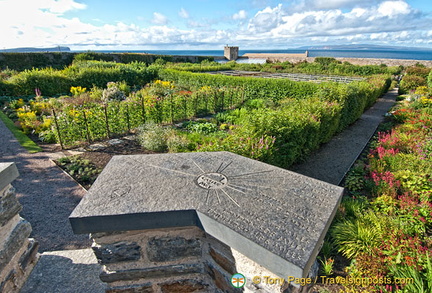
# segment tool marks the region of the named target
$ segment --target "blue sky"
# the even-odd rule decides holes
[[[244,49],[284,49],[302,46],[364,44],[425,47],[432,48],[432,6],[429,0],[251,0],[230,1],[226,0],[206,0],[160,1],[126,0],[119,1],[93,0],[0,0],[0,10],[2,14],[0,21],[0,48],[69,46],[72,50],[140,50],[163,49],[221,49],[226,44],[239,46]]]

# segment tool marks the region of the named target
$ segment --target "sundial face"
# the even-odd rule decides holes
[[[257,262],[267,258],[276,271],[279,267],[288,269],[292,265],[284,265],[284,261],[293,264],[301,270],[309,264],[318,252],[321,240],[333,216],[344,189],[279,168],[227,152],[192,153],[116,156],[112,159],[87,194],[81,201],[70,217],[75,232],[86,233],[112,231],[113,227],[121,231],[178,227],[197,225],[208,233],[253,259],[258,256]],[[274,254],[280,258],[282,262],[272,264]],[[257,251],[262,251],[262,256],[255,255]],[[236,239],[248,239],[245,243]]]

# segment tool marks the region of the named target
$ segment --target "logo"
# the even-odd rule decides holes
[[[199,176],[196,180],[197,185],[202,188],[205,189],[220,189],[227,185],[228,181],[227,177],[224,175],[220,173],[212,172],[214,173],[206,173]]]
[[[231,283],[234,288],[241,288],[246,284],[246,280],[245,276],[239,273],[235,273],[231,278]]]

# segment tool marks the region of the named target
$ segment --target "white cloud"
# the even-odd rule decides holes
[[[290,14],[280,5],[273,8],[268,7],[263,10],[258,12],[249,22],[248,31],[243,33],[259,33],[256,37],[280,38],[285,37],[305,37],[328,36],[342,36],[369,33],[394,32],[406,30],[407,26],[413,29],[421,29],[423,20],[419,22],[419,14],[404,1],[386,1],[377,6],[374,6],[368,9],[360,8],[355,8],[350,11],[344,12],[339,9],[322,10],[299,12]]]
[[[232,17],[234,20],[242,20],[247,18],[247,12],[244,10],[240,10],[239,12],[234,14]]]
[[[187,19],[189,29],[178,29],[164,14],[157,12],[153,13],[152,24],[146,26],[120,22],[96,25],[84,22],[78,18],[66,18],[65,13],[72,10],[85,9],[85,5],[73,0],[0,0],[0,10],[2,14],[0,21],[0,31],[4,37],[0,39],[0,48],[35,46],[44,47],[63,45],[81,49],[101,49],[101,45],[107,48],[124,48],[150,46],[168,46],[172,48],[195,48],[202,45],[208,48],[221,47],[227,43],[250,47],[284,47],[318,43],[323,44],[330,43],[362,42],[427,45],[432,44],[431,18],[412,8],[406,1],[398,0],[389,1],[375,0],[298,0],[297,3],[309,4],[309,8],[297,12],[290,6],[279,5],[262,9],[248,19],[247,11],[241,10],[227,17],[248,25],[239,30],[234,23],[231,30],[226,23],[221,30],[216,22],[191,19],[188,12],[183,8],[177,13],[181,17]],[[338,3],[346,8],[333,8]]]
[[[57,1],[49,0],[47,1],[42,1],[46,3],[48,8],[50,12],[55,13],[62,14],[67,11],[73,10],[77,10],[86,9],[87,5],[79,3],[74,1],[75,0],[59,0]],[[34,1],[37,2],[39,1]]]
[[[293,11],[298,12],[322,10],[335,9],[350,9],[361,6],[367,6],[376,5],[384,0],[324,0],[300,0],[297,5],[293,5]]]
[[[251,32],[257,33],[261,33],[270,31],[280,25],[282,17],[284,13],[282,10],[282,4],[277,5],[279,6],[273,8],[267,7],[263,10],[256,13],[256,15],[249,21],[249,25],[248,27]]]
[[[156,12],[153,13],[153,18],[151,22],[154,24],[159,25],[164,25],[168,23],[168,20],[166,16],[160,13]]]
[[[180,14],[178,15],[182,18],[186,18],[185,19],[189,18],[189,13],[183,8],[181,8],[181,9],[178,14]]]
[[[406,15],[413,11],[412,10],[408,4],[406,2],[402,1],[387,1],[380,4],[377,10],[378,13],[382,16],[390,17],[391,18],[401,14]]]

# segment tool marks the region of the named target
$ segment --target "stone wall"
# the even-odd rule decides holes
[[[293,292],[299,290],[294,287],[288,289],[288,284],[254,284],[250,278],[246,281],[246,286],[238,290],[231,285],[231,278],[235,273],[240,272],[246,276],[276,276],[263,267],[209,235],[197,227],[183,227],[178,228],[143,230],[92,234],[93,243],[92,247],[99,262],[103,267],[100,277],[108,286],[107,293],[132,292],[253,292]]]
[[[18,292],[26,280],[38,259],[37,252],[38,244],[34,239],[28,238],[32,230],[30,224],[18,215],[22,208],[15,195],[15,190],[11,184],[14,179],[18,177],[18,171],[16,167],[13,163],[0,163],[0,292]]]
[[[414,60],[396,59],[374,58],[350,58],[336,57],[335,59],[342,62],[348,62],[355,65],[379,65],[384,64],[388,66],[403,66],[405,67],[414,65],[418,63],[422,64],[428,67],[432,67],[432,61],[424,60]],[[295,56],[295,54],[257,54],[253,55],[249,54],[245,54],[244,56],[249,55],[251,56],[247,57],[251,59],[256,58],[265,58],[272,62],[284,62],[297,63],[306,61],[310,63],[315,62],[315,57]]]

